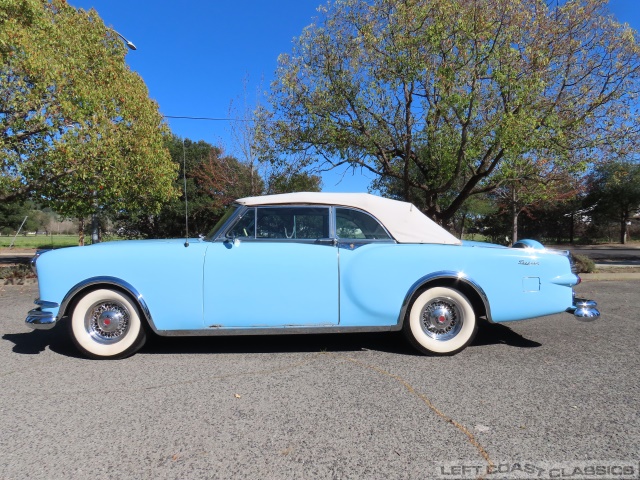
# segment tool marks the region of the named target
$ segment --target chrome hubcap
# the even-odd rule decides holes
[[[463,316],[456,302],[450,298],[444,297],[440,297],[432,300],[424,306],[421,312],[421,325],[422,329],[426,335],[437,340],[443,341],[454,337],[460,330],[463,324]]]
[[[88,334],[98,343],[107,344],[115,343],[121,339],[128,331],[130,324],[130,317],[128,309],[120,303],[115,301],[103,301],[95,304],[88,310],[85,319],[85,328]]]

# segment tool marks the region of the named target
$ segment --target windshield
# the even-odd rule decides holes
[[[210,240],[214,240],[217,236],[220,230],[227,221],[238,209],[239,205],[235,204],[229,207],[228,207],[224,214],[209,233],[207,237]]]

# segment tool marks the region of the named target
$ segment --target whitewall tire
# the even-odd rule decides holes
[[[460,351],[473,341],[478,328],[478,324],[475,313],[471,304],[465,296],[455,289],[444,287],[433,287],[419,293],[412,302],[402,329],[412,345],[421,352],[432,355],[451,355]]]
[[[107,289],[99,289],[87,293],[76,302],[71,315],[70,327],[73,340],[78,349],[86,356],[97,359],[120,359],[133,354],[143,346],[146,340],[146,333],[137,307],[128,295],[115,290]]]

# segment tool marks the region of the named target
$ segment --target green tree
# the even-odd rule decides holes
[[[192,174],[202,194],[208,197],[208,208],[221,214],[225,207],[238,198],[261,194],[264,188],[264,182],[257,174],[252,164],[239,161],[234,156],[225,155],[221,148],[214,147],[209,154],[196,168]]]
[[[18,230],[24,219],[27,217],[22,228],[22,233],[38,231],[46,231],[51,218],[51,214],[42,211],[31,201],[13,200],[15,201],[5,201],[0,203],[0,231],[4,234],[9,234]]]
[[[177,238],[185,235],[185,216],[184,177],[185,171],[188,206],[188,219],[190,235],[206,234],[215,224],[224,212],[225,207],[237,198],[262,193],[264,182],[251,170],[251,166],[223,153],[222,149],[201,140],[197,142],[172,135],[166,138],[166,144],[174,164],[179,173],[174,182],[174,188],[180,192],[179,196],[164,204],[158,212],[131,211],[123,210],[115,217],[117,228],[120,234],[131,237],[164,238]]]
[[[573,0],[558,3],[539,0],[336,0],[320,10],[322,17],[303,31],[290,54],[281,56],[271,92],[270,107],[261,111],[261,137],[264,149],[281,156],[301,154],[319,157],[332,167],[347,166],[368,170],[381,179],[395,180],[399,198],[422,197],[425,213],[446,225],[470,196],[490,192],[500,185],[499,171],[505,172],[508,162],[525,157],[530,163],[549,158],[560,168],[583,169],[590,149],[637,136],[640,123],[633,121],[634,92],[638,91],[640,53],[633,30],[616,22],[607,12],[605,0]]]
[[[257,195],[298,191],[321,191],[321,178],[298,170],[296,165],[280,165],[280,168],[264,165],[258,171],[256,162],[242,161],[224,153],[223,149],[201,140],[197,142],[172,135],[166,139],[166,145],[179,174],[173,186],[180,192],[178,197],[164,204],[157,213],[122,210],[114,217],[116,228],[119,234],[130,237],[165,238],[177,238],[185,235],[185,205],[183,172],[186,172],[186,185],[188,204],[188,221],[190,235],[206,234],[217,222],[228,205],[238,198]],[[261,174],[266,174],[267,178],[263,179]]]
[[[32,206],[30,202],[19,201],[15,200],[16,201],[6,201],[0,202],[0,231],[4,234],[10,234],[13,232],[17,231],[26,216],[29,216]]]
[[[609,162],[599,165],[590,176],[588,189],[589,193],[586,200],[586,204],[595,205],[592,214],[595,221],[602,219],[616,222],[619,226],[619,240],[621,244],[625,244],[628,236],[628,226],[634,215],[640,213],[640,162],[628,160],[620,160],[613,162]]]
[[[77,10],[62,0],[0,0],[0,154],[3,158],[0,174],[0,197],[5,200],[27,195],[50,206],[63,215],[82,218],[96,212],[103,214],[124,210],[158,211],[162,204],[177,195],[173,184],[176,170],[164,145],[164,137],[168,132],[156,104],[150,99],[144,81],[126,66],[124,59],[127,49],[114,31],[106,27],[95,11]]]
[[[496,189],[491,193],[501,207],[504,214],[510,217],[511,230],[509,236],[513,244],[519,239],[519,218],[521,213],[545,205],[562,203],[577,196],[581,189],[581,181],[566,169],[566,165],[560,165],[546,158],[539,158],[532,162],[527,156],[503,162],[494,177]]]
[[[266,180],[266,185],[265,194],[273,194],[297,192],[320,192],[322,189],[322,180],[320,176],[303,171],[297,171],[295,168],[294,171],[279,171],[270,175]]]

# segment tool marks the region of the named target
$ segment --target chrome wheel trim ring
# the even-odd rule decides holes
[[[119,301],[113,300],[105,300],[94,303],[87,311],[84,323],[85,329],[89,336],[98,343],[107,345],[116,343],[126,336],[129,330],[131,324],[130,319],[130,313],[127,307]]]
[[[451,298],[447,297],[438,297],[431,300],[421,309],[420,318],[420,324],[423,332],[429,337],[439,341],[446,341],[456,336],[463,326],[464,320],[464,316],[457,302]]]

